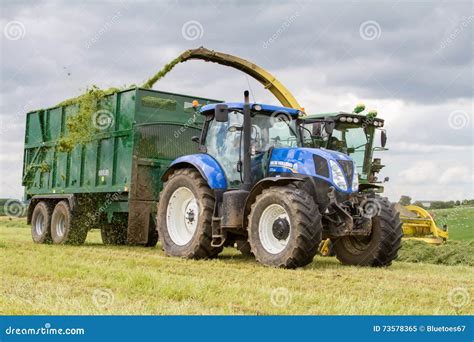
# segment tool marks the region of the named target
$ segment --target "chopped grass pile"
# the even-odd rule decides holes
[[[106,96],[122,90],[118,88],[110,88],[106,90],[102,90],[96,86],[92,86],[86,90],[86,92],[78,97],[66,100],[58,104],[58,106],[78,105],[77,114],[72,116],[68,117],[66,125],[67,125],[67,134],[58,140],[56,147],[59,152],[66,152],[70,151],[78,144],[83,144],[92,141],[93,137],[99,130],[94,124],[93,114],[100,109],[108,109],[106,108],[99,108],[100,100]]]
[[[417,263],[440,264],[445,265],[461,265],[474,266],[474,241],[447,241],[446,243],[439,245],[433,245],[421,241],[411,240],[406,240],[402,242],[402,247],[399,251],[397,260],[401,261]]]
[[[66,124],[68,133],[57,141],[56,149],[60,152],[70,152],[76,145],[88,143],[93,140],[93,136],[100,130],[94,124],[93,114],[101,109],[106,109],[111,110],[111,108],[103,108],[103,104],[99,109],[99,104],[102,99],[107,96],[130,87],[116,88],[111,88],[103,90],[94,85],[86,90],[86,92],[78,97],[66,100],[58,104],[58,106],[77,105],[78,109],[77,114],[69,117]],[[144,84],[142,88],[151,89],[156,82],[162,78],[174,68],[174,66],[183,61],[181,55],[166,65]],[[170,106],[176,103],[166,103],[159,106]]]

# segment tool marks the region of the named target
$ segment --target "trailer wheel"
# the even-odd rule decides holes
[[[51,223],[52,209],[50,204],[44,201],[40,201],[34,208],[31,221],[31,230],[32,238],[35,243],[51,243]]]
[[[258,196],[252,205],[249,217],[249,241],[252,252],[260,263],[273,267],[294,268],[303,266],[311,263],[318,249],[322,236],[322,230],[321,215],[312,197],[306,192],[292,185],[286,186],[277,186],[266,189]]]
[[[110,223],[106,223],[101,226],[101,237],[103,244],[108,245],[125,245],[127,236],[127,228],[128,222],[124,218],[118,217],[114,215]]]
[[[371,202],[377,207],[372,218],[372,232],[370,236],[362,238],[350,236],[340,238],[332,242],[337,259],[342,263],[349,265],[372,266],[389,266],[393,260],[397,257],[397,253],[401,245],[402,231],[402,224],[399,217],[399,212],[395,209],[395,205],[389,202],[387,198],[382,198],[378,196]]]
[[[176,170],[169,178],[165,184],[158,204],[157,218],[158,234],[164,250],[167,255],[172,256],[198,259],[214,257],[222,250],[222,247],[216,248],[211,246],[212,231],[211,227],[215,201],[214,194],[197,170],[186,168]]]
[[[75,218],[71,210],[67,201],[61,201],[56,204],[54,209],[51,221],[51,235],[54,244],[72,244],[79,245],[85,242],[87,235],[87,228],[83,227],[77,218]]]

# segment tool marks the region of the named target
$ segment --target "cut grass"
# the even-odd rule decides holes
[[[90,232],[85,246],[36,245],[31,240],[30,231],[22,219],[1,218],[0,223],[0,260],[2,279],[1,283],[0,314],[381,314],[427,314],[474,314],[471,300],[460,307],[449,304],[450,293],[458,288],[473,294],[473,268],[468,266],[444,266],[395,262],[388,268],[367,268],[342,266],[333,258],[316,257],[313,263],[303,269],[289,270],[268,268],[256,263],[252,258],[245,258],[233,249],[226,249],[217,259],[196,261],[165,257],[159,246],[155,248],[103,246],[97,231]]]
[[[416,263],[424,263],[450,265],[459,265],[474,266],[474,241],[452,241],[450,240],[440,245],[429,244],[421,241],[407,240],[403,242],[402,247],[399,252],[397,260]]]

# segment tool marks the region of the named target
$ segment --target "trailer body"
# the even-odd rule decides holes
[[[196,115],[193,105],[195,99],[202,105],[221,101],[204,98],[138,88],[133,88],[105,96],[99,101],[98,108],[109,122],[105,122],[86,143],[78,143],[69,151],[61,151],[58,147],[58,141],[63,137],[68,137],[67,119],[78,114],[79,104],[63,105],[27,113],[26,122],[23,170],[23,183],[26,199],[30,201],[28,218],[29,222],[35,205],[41,201],[50,201],[52,205],[61,200],[67,199],[72,210],[80,211],[91,228],[99,228],[102,222],[111,222],[115,214],[128,215],[127,242],[135,244],[146,244],[150,229],[154,229],[154,213],[159,193],[162,187],[161,176],[173,159],[197,151],[197,144],[190,139],[195,135],[199,135],[203,117]]]

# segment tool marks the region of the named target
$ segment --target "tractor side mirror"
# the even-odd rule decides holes
[[[326,133],[329,135],[331,135],[335,127],[335,121],[331,120],[330,121],[326,121],[324,128]]]
[[[386,131],[381,131],[381,146],[384,148],[386,145],[387,140],[387,136]]]
[[[228,106],[225,104],[216,104],[215,109],[215,120],[218,122],[227,122],[229,118],[228,113]]]

